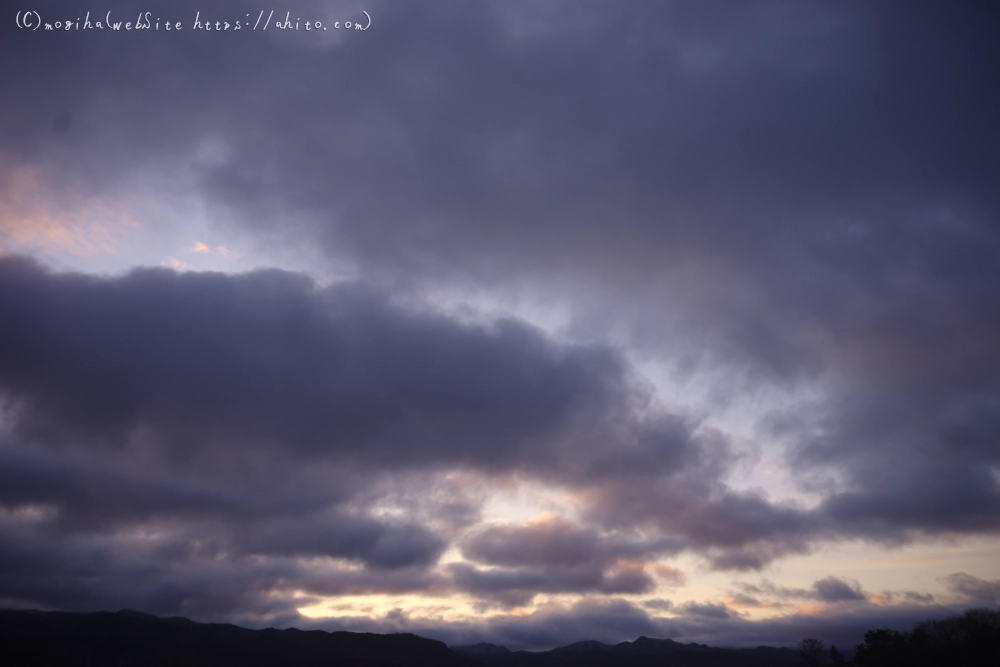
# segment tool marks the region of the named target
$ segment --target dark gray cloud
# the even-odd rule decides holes
[[[627,535],[601,535],[593,529],[556,518],[551,518],[526,525],[514,526],[491,525],[474,531],[461,540],[462,555],[472,563],[485,565],[490,569],[479,569],[470,565],[454,566],[453,571],[459,586],[507,606],[524,606],[539,592],[596,591],[612,594],[648,592],[655,586],[655,578],[646,568],[646,561],[661,555],[675,553],[682,548],[680,541],[665,539],[654,542],[632,539]]]
[[[741,583],[738,586],[745,600],[755,606],[760,603],[760,598],[769,598],[780,601],[789,600],[814,600],[826,603],[847,602],[868,602],[868,596],[857,581],[849,580],[833,576],[828,576],[822,579],[815,581],[809,589],[791,588],[778,586],[766,579],[757,584]]]
[[[51,275],[29,262],[7,258],[3,260],[4,306],[14,324],[3,331],[3,384],[15,405],[14,428],[17,439],[72,445],[84,441],[104,447],[123,447],[145,427],[152,441],[180,456],[197,456],[190,448],[208,443],[225,448],[281,447],[284,452],[391,466],[434,465],[441,462],[503,467],[552,453],[537,446],[539,439],[549,439],[579,412],[624,410],[631,399],[625,367],[608,350],[559,347],[525,324],[507,319],[488,329],[457,326],[440,315],[411,313],[390,306],[385,298],[351,286],[321,292],[302,276],[279,272],[260,272],[233,279],[220,274],[177,274],[168,270],[142,270],[118,280],[100,280],[77,275]]]
[[[812,585],[818,600],[825,602],[835,602],[865,600],[866,596],[857,582],[848,582],[838,578],[830,576],[816,582]]]
[[[724,620],[740,616],[723,604],[709,603],[702,603],[690,602],[679,606],[678,611],[686,617],[692,618],[696,620]]]
[[[1000,580],[985,580],[966,573],[955,573],[946,577],[946,582],[951,591],[959,594],[972,603],[993,605],[1000,604]]]
[[[704,552],[713,566],[722,569],[751,570],[758,569],[777,558],[792,553],[808,552],[811,538],[823,535],[827,525],[823,516],[794,505],[772,503],[758,492],[734,492],[718,481],[726,470],[714,456],[725,456],[731,449],[707,437],[703,447],[714,455],[705,458],[710,465],[700,468],[697,476],[684,471],[666,478],[652,467],[648,468],[641,485],[628,478],[622,478],[589,488],[592,503],[588,508],[588,518],[611,527],[627,516],[634,525],[651,527],[669,534],[684,534],[690,543]],[[672,512],[663,512],[662,507],[672,507]]]
[[[267,270],[237,277],[141,270],[111,279],[49,272],[20,258],[0,258],[0,504],[5,510],[3,552],[14,573],[37,561],[36,577],[7,578],[1,596],[72,607],[144,603],[147,610],[252,610],[270,597],[240,597],[305,580],[310,591],[461,589],[513,605],[540,591],[624,593],[648,590],[655,556],[690,549],[721,569],[752,570],[825,541],[852,537],[892,545],[934,534],[995,534],[1000,528],[1000,307],[1000,198],[1000,97],[996,7],[938,3],[778,2],[749,3],[385,3],[296,3],[289,11],[330,21],[374,17],[370,32],[213,34],[188,29],[199,6],[179,1],[147,8],[186,23],[182,33],[26,32],[4,23],[0,70],[10,92],[0,110],[0,243],[22,223],[7,186],[30,176],[49,200],[72,212],[89,196],[112,201],[140,192],[158,206],[192,198],[210,215],[213,233],[241,233],[258,247],[319,254],[321,267],[348,267],[358,279],[322,289],[304,275]],[[431,570],[442,552],[477,521],[480,499],[468,486],[434,496],[434,475],[456,468],[485,478],[517,475],[570,489],[580,500],[582,527],[485,528],[456,542],[475,563],[443,574]],[[742,452],[711,422],[714,411],[761,389],[789,399],[754,415],[760,441],[790,450],[795,482],[820,497],[816,507],[775,502],[763,491],[733,490],[724,481]],[[514,317],[468,326],[429,307],[439,290],[498,303],[566,310],[565,344]],[[664,407],[625,359],[650,359],[683,388],[693,377],[712,386],[694,415]],[[103,539],[136,539],[156,527],[165,536],[153,572],[112,559]],[[638,632],[650,622],[641,610],[585,606],[534,619],[624,619]],[[865,593],[849,582],[827,578],[801,598],[849,603]],[[363,569],[317,575],[292,560],[324,555],[360,563]],[[213,16],[242,18],[244,2],[213,2]],[[76,18],[76,5],[47,2],[46,18]],[[953,578],[953,589],[975,600],[985,586]],[[391,497],[409,513],[386,516],[378,502]],[[206,564],[210,554],[232,565],[225,575]],[[115,2],[102,9],[131,14],[136,6]],[[98,579],[118,571],[116,587]]]
[[[667,540],[650,541],[630,537],[628,533],[603,535],[590,527],[554,517],[546,517],[528,524],[508,526],[492,525],[476,530],[462,540],[462,554],[469,560],[496,566],[514,567],[528,565],[541,565],[555,567],[573,567],[596,562],[606,563],[644,556],[652,553],[676,551],[681,545]]]
[[[519,607],[532,603],[536,595],[547,593],[585,593],[598,592],[607,594],[644,593],[653,589],[655,583],[653,578],[641,565],[629,564],[612,566],[605,568],[583,566],[559,568],[532,567],[479,569],[466,564],[453,564],[449,568],[458,589],[472,594],[481,600],[481,606]]]
[[[30,261],[12,257],[0,259],[1,304],[15,325],[4,329],[0,373],[6,408],[3,501],[13,507],[39,506],[53,509],[56,530],[109,531],[168,521],[186,525],[177,539],[193,541],[208,531],[214,549],[238,554],[343,558],[381,569],[434,564],[449,540],[427,515],[404,520],[376,519],[364,490],[384,477],[459,467],[485,474],[519,473],[577,489],[607,509],[606,494],[660,486],[683,512],[677,520],[654,521],[642,511],[649,499],[635,499],[637,510],[623,525],[628,506],[605,520],[624,526],[617,536],[556,521],[530,528],[479,530],[462,544],[469,558],[509,569],[485,573],[470,567],[452,570],[458,589],[510,603],[531,599],[536,593],[570,591],[645,592],[655,584],[645,565],[653,558],[687,549],[740,550],[773,537],[745,520],[776,521],[784,512],[753,496],[740,505],[720,481],[727,441],[667,414],[640,415],[650,401],[623,361],[606,348],[557,345],[523,323],[505,319],[491,326],[460,324],[440,314],[392,305],[384,296],[345,284],[322,289],[301,276],[271,270],[236,277],[142,269],[114,279],[52,273]],[[660,536],[638,540],[627,531],[650,524]]]
[[[559,345],[523,323],[507,319],[488,326],[462,324],[436,312],[391,304],[385,296],[345,284],[322,289],[300,275],[271,271],[234,276],[141,269],[112,279],[50,272],[31,260],[0,257],[0,305],[12,323],[1,333],[0,382],[5,404],[0,502],[29,519],[23,529],[40,545],[64,535],[140,541],[145,533],[164,534],[159,563],[167,586],[172,561],[182,568],[213,557],[240,558],[340,558],[377,570],[433,567],[454,533],[476,520],[476,497],[457,486],[448,504],[423,499],[438,472],[457,468],[486,476],[519,473],[563,484],[617,483],[653,464],[658,474],[713,474],[719,466],[704,464],[698,433],[671,416],[644,419],[639,411],[649,400],[625,363],[607,348]],[[531,599],[536,593],[570,591],[643,592],[655,582],[644,566],[651,558],[688,547],[683,534],[641,540],[625,531],[614,536],[557,520],[525,528],[489,528],[472,533],[462,544],[470,559],[511,569],[484,573],[471,567],[451,569],[452,586],[489,599]],[[379,516],[378,501],[394,494],[409,511],[397,519]],[[614,475],[609,475],[607,441],[616,443]]]

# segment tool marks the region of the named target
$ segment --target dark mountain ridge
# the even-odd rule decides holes
[[[642,636],[631,642],[627,641],[612,645],[592,640],[583,641],[541,652],[520,651],[510,652],[506,648],[489,645],[493,650],[483,650],[472,647],[454,646],[452,650],[469,656],[490,667],[569,667],[573,666],[600,667],[614,665],[632,667],[781,667],[800,664],[799,653],[786,648],[760,647],[749,649],[734,649],[718,648],[696,643],[685,644],[669,639],[659,639]]]
[[[201,624],[182,617],[162,618],[135,611],[80,613],[0,609],[0,663],[41,667],[165,666],[218,667],[418,667],[429,666],[452,667],[601,667],[605,666],[646,667],[790,667],[799,663],[798,653],[785,648],[727,649],[646,637],[611,645],[596,641],[583,641],[542,652],[510,651],[504,647],[486,643],[448,648],[441,642],[409,634],[385,634],[267,629],[253,630],[229,624]]]
[[[162,618],[133,611],[83,613],[0,610],[0,660],[4,665],[42,667],[164,666],[222,667],[475,667],[475,662],[450,650],[444,643],[410,634],[385,634],[266,629],[252,630],[229,624],[202,624],[183,618]]]
[[[725,649],[712,648],[702,644],[693,643],[685,644],[669,639],[650,638],[642,635],[633,642],[626,641],[611,645],[596,641],[583,641],[551,650],[557,652],[587,652],[591,651],[602,652],[608,652],[618,654],[657,654],[670,653],[678,651],[708,651]]]
[[[474,645],[454,646],[449,647],[454,651],[460,653],[473,655],[484,654],[501,654],[510,653],[510,650],[505,647],[492,644],[490,643],[482,642]]]

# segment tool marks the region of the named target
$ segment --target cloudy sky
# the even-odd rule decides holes
[[[1000,600],[1000,19],[991,3],[634,0],[211,2],[70,2],[2,3],[0,134],[0,606],[89,611],[127,609],[248,625],[416,632],[452,643],[489,641],[513,648],[545,648],[582,639],[620,641],[646,635],[730,645],[793,644],[806,635],[849,646],[871,627],[895,627]]]

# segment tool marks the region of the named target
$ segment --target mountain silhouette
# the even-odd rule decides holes
[[[475,662],[452,651],[444,643],[410,634],[385,634],[265,629],[253,630],[227,624],[201,624],[182,618],[162,618],[134,611],[82,613],[0,610],[0,663],[13,666],[52,667],[181,667],[476,667]]]
[[[643,636],[632,642],[627,641],[612,645],[592,640],[587,640],[540,652],[519,651],[510,653],[506,648],[492,645],[458,646],[451,647],[457,652],[468,656],[489,667],[654,667],[790,667],[800,665],[799,653],[786,648],[760,647],[750,649],[731,649],[717,648],[695,643],[684,644],[670,639],[656,639]],[[497,650],[483,650],[476,647],[489,646]]]
[[[229,624],[201,624],[182,617],[162,618],[135,611],[80,613],[25,610],[0,610],[0,663],[38,667],[328,667],[566,667],[574,666],[665,667],[783,667],[797,664],[797,654],[791,650],[766,647],[736,650],[645,637],[612,645],[596,641],[583,641],[542,652],[510,651],[506,647],[485,643],[449,648],[441,642],[409,634],[385,634],[267,629],[253,630]]]
[[[509,649],[505,647],[483,642],[473,645],[455,646],[449,647],[455,652],[473,655],[486,654],[501,654],[510,653]]]

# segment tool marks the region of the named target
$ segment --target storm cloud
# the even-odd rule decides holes
[[[0,107],[0,565],[0,598],[12,604],[72,609],[121,608],[253,623],[307,623],[296,609],[339,595],[468,599],[492,621],[462,625],[360,613],[351,628],[426,627],[441,636],[525,646],[638,634],[796,642],[812,611],[761,621],[741,615],[754,606],[825,605],[840,640],[873,619],[919,620],[920,610],[947,612],[937,599],[996,604],[995,571],[950,568],[940,591],[884,590],[827,568],[801,582],[737,586],[729,598],[667,599],[702,572],[755,572],[849,542],[887,550],[950,540],[992,540],[1000,531],[1000,141],[1000,57],[993,6],[911,2],[476,2],[297,2],[287,7],[293,21],[321,20],[328,30],[195,31],[193,19],[253,22],[260,8],[229,0],[205,8],[185,1],[142,6],[155,19],[182,21],[182,31],[24,30],[5,2],[0,71],[11,93]],[[545,489],[544,511],[528,518],[496,501],[527,487]],[[76,19],[81,12],[69,2],[46,3],[43,21]],[[131,20],[139,7],[114,1],[101,9]],[[334,21],[365,21],[369,30],[333,29]]]

